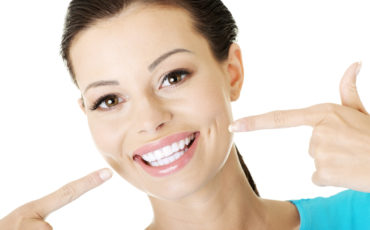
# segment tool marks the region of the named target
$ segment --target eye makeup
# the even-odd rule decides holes
[[[189,70],[185,68],[179,68],[169,71],[168,73],[164,74],[160,81],[160,84],[159,89],[161,89],[170,88],[168,89],[174,88],[180,85],[185,82],[188,78],[192,76],[193,71]],[[117,106],[125,101],[119,94],[115,93],[109,93],[101,96],[93,102],[92,106],[88,107],[92,111],[100,110],[98,111],[108,111],[115,108]]]
[[[160,89],[161,88],[166,88],[170,87],[171,88],[175,87],[180,84],[181,84],[188,78],[192,75],[192,72],[186,69],[181,68],[179,69],[173,70],[166,74],[164,76],[161,81]],[[162,87],[163,85],[167,80],[168,83],[166,87]],[[176,80],[174,79],[179,80],[175,83],[174,82],[170,80]],[[175,84],[172,84],[170,83],[174,83]]]
[[[114,107],[123,102],[123,99],[118,96],[119,95],[113,94],[107,94],[98,98],[93,104],[90,108],[91,111],[94,111],[98,109],[104,110],[108,110]],[[105,103],[105,108],[102,108],[102,104]]]

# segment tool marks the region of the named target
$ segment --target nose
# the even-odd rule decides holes
[[[133,119],[137,122],[137,129],[139,134],[145,133],[152,134],[159,131],[167,123],[172,119],[172,113],[166,108],[165,103],[158,98],[151,96],[141,97],[136,106],[137,108],[135,115],[137,119]]]

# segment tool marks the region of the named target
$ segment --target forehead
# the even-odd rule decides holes
[[[126,71],[135,71],[139,65],[142,70],[144,65],[148,65],[156,58],[160,55],[171,50],[181,48],[190,50],[195,54],[207,51],[207,42],[199,33],[195,32],[191,19],[186,11],[179,8],[148,5],[133,5],[116,16],[111,18],[101,20],[91,26],[87,29],[79,33],[73,41],[70,52],[72,63],[77,80],[80,84],[81,77],[86,76],[92,77],[99,76],[100,78],[116,76],[122,70],[122,66],[127,67]]]

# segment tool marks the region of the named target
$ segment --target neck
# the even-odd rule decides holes
[[[199,190],[180,200],[173,201],[161,200],[151,197],[149,197],[153,207],[154,215],[154,220],[149,229],[159,229],[163,230],[172,229],[182,230],[183,229],[200,229],[205,230],[210,229],[214,230],[221,229],[266,229],[266,225],[268,217],[267,213],[269,209],[265,201],[257,196],[251,188],[241,167],[238,158],[235,147],[233,147],[228,158],[222,170],[208,183]]]

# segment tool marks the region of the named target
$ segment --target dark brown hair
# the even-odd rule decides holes
[[[148,4],[152,4],[164,6],[173,6],[181,8],[185,10],[190,14],[193,24],[195,30],[205,38],[206,38],[215,59],[221,62],[227,59],[230,46],[236,40],[238,29],[233,16],[221,0],[72,0],[69,5],[66,17],[63,35],[61,45],[61,55],[66,64],[74,82],[77,85],[75,76],[69,53],[72,41],[79,32],[86,29],[91,26],[99,20],[112,17],[118,14],[132,4],[137,3]],[[247,168],[239,151],[237,150],[239,160],[246,176],[251,186],[257,195],[259,195],[250,173]]]

